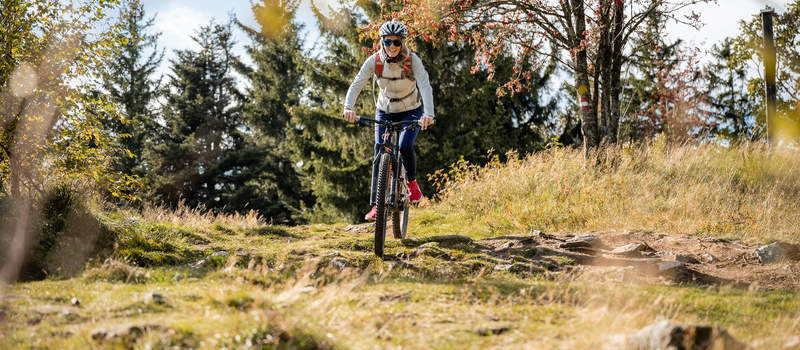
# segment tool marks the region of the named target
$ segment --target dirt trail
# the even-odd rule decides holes
[[[414,247],[414,253],[386,257],[390,260],[399,260],[405,266],[412,266],[417,255],[442,255],[448,252],[442,248],[454,248],[491,257],[495,269],[523,273],[533,273],[540,272],[562,274],[570,278],[653,284],[667,284],[726,285],[738,288],[765,290],[781,289],[800,290],[800,262],[791,259],[769,264],[762,263],[754,252],[759,246],[735,240],[703,238],[687,235],[679,235],[651,232],[595,232],[577,235],[568,233],[547,234],[535,231],[525,235],[511,235],[488,238],[464,244],[462,240],[455,244],[445,237],[418,238],[417,244],[413,244],[415,239],[404,240],[404,245]],[[363,234],[372,234],[371,224],[351,225],[348,231]],[[426,245],[419,242],[435,242],[436,246]],[[457,263],[457,259],[447,259]]]

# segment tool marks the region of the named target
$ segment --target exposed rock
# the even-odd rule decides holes
[[[676,261],[666,261],[658,263],[658,272],[662,274],[674,273],[679,271],[683,269],[684,268],[684,264],[680,262]]]
[[[698,259],[691,255],[687,254],[678,254],[671,252],[660,252],[656,254],[661,256],[673,261],[685,263],[690,264],[697,264],[701,262]]]
[[[797,245],[784,242],[775,242],[768,245],[755,249],[755,253],[761,262],[765,264],[774,263],[789,259],[795,260],[800,259],[800,247]]]
[[[507,327],[503,326],[505,327],[487,328],[482,328],[478,330],[477,331],[478,334],[482,336],[497,335],[499,335],[510,330],[510,327]]]
[[[559,245],[559,248],[569,249],[570,248],[592,248],[597,247],[602,245],[600,239],[596,235],[590,234],[581,234],[567,240]]]
[[[540,272],[544,270],[539,267],[528,264],[522,263],[514,263],[512,264],[500,264],[495,266],[493,270],[500,271],[508,271],[516,273],[529,273]]]
[[[796,336],[789,339],[784,343],[783,348],[785,350],[800,350],[800,336]]]
[[[495,248],[495,251],[499,251],[507,249],[513,247],[514,243],[515,242],[507,241],[509,242],[505,242],[499,245]]]
[[[640,257],[642,252],[647,251],[653,251],[647,244],[640,242],[636,243],[632,243],[622,246],[616,248],[611,251],[611,255],[612,254],[629,257]]]
[[[71,305],[76,306],[80,305],[80,301],[76,297],[72,297],[70,301]]]
[[[227,251],[216,251],[210,255],[211,258],[221,256],[226,256],[228,255]]]
[[[716,257],[709,253],[705,253],[701,255],[701,259],[708,263],[714,263],[718,261],[719,261]]]
[[[184,265],[186,266],[193,269],[198,269],[202,267],[207,263],[209,259],[216,257],[223,257],[228,255],[228,252],[224,251],[216,251],[209,256],[203,259],[201,259],[193,263],[188,263],[190,264]]]
[[[729,335],[723,328],[710,326],[684,325],[671,322],[666,320],[651,325],[644,328],[639,332],[628,337],[626,341],[626,348],[633,350],[670,350],[674,349],[719,350],[744,350],[748,348],[746,345],[738,341]]]
[[[342,270],[348,267],[348,265],[347,261],[339,257],[334,257],[329,263],[329,265],[339,270]]]
[[[699,264],[700,262],[699,260],[692,256],[687,254],[677,254],[676,253],[675,258],[676,261],[691,264]]]
[[[164,296],[160,294],[156,293],[150,293],[146,295],[144,299],[147,304],[153,304],[162,305],[166,303]]]
[[[409,238],[401,239],[402,244],[406,246],[413,246],[411,247],[422,245],[431,242],[436,242],[442,245],[452,245],[462,243],[466,244],[470,244],[473,242],[471,238],[465,236],[459,235],[442,235],[440,236],[436,236],[417,238]]]
[[[499,264],[494,267],[494,270],[499,271],[507,271],[511,269],[513,265],[514,264]]]
[[[469,237],[464,236],[460,235],[443,235],[441,236],[433,236],[425,238],[425,242],[437,242],[441,244],[453,244],[462,243],[469,244],[474,241]]]

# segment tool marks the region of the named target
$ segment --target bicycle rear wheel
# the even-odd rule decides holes
[[[383,153],[380,158],[378,178],[378,182],[376,188],[376,220],[374,226],[375,230],[374,235],[374,251],[377,257],[383,258],[384,254],[384,249],[388,208],[387,203],[390,189],[389,178],[391,158],[389,154]]]
[[[393,212],[392,223],[393,221],[393,237],[396,239],[402,239],[406,237],[409,213],[409,193],[404,174],[404,169],[401,164],[399,172],[401,176],[398,180],[395,187],[396,204],[397,204]]]

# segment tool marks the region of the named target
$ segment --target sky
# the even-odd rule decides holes
[[[200,26],[208,23],[213,18],[220,22],[225,22],[232,14],[245,24],[257,26],[252,13],[250,0],[142,0],[147,14],[156,15],[154,30],[162,32],[158,45],[166,50],[165,59],[162,63],[161,73],[167,73],[170,59],[174,57],[173,49],[197,49],[197,45],[192,41],[191,36]],[[738,34],[738,22],[759,13],[767,4],[779,11],[784,10],[789,2],[788,0],[718,0],[718,4],[700,4],[690,9],[701,14],[701,19],[706,25],[699,31],[684,25],[672,24],[668,30],[673,38],[680,38],[690,44],[698,46],[705,50],[726,37]],[[306,47],[311,48],[318,36],[310,6],[310,1],[314,1],[322,9],[331,0],[301,0],[297,20],[306,25]],[[234,53],[244,57],[244,45],[250,40],[239,30],[235,30],[236,47]]]

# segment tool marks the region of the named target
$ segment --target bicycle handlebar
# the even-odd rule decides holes
[[[371,126],[369,123],[379,124],[393,128],[408,124],[416,124],[414,125],[410,125],[402,129],[404,130],[413,129],[419,127],[418,120],[404,121],[396,122],[392,122],[382,121],[374,119],[358,116],[356,116],[356,121],[360,124],[364,126]]]

